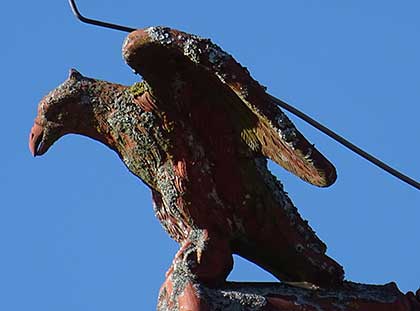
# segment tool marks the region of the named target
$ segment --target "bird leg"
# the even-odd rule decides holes
[[[226,240],[218,237],[214,234],[209,234],[208,230],[195,229],[191,231],[186,240],[182,242],[180,250],[177,253],[171,266],[166,275],[166,279],[161,288],[158,301],[158,311],[165,311],[185,310],[194,311],[205,311],[209,310],[204,298],[198,289],[198,285],[204,285],[208,287],[214,287],[219,286],[224,283],[233,266],[233,260],[230,248]]]

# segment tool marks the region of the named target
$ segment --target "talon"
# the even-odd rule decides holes
[[[202,251],[199,247],[196,252],[197,259],[197,263],[200,264],[201,261]]]
[[[300,282],[293,282],[283,281],[283,283],[284,283],[291,286],[300,288],[312,290],[316,290],[320,289],[320,287],[316,285],[309,282],[304,281]]]

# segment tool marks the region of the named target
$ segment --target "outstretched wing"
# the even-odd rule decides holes
[[[158,27],[153,27],[143,30],[137,30],[128,35],[123,47],[123,55],[128,65],[143,76],[151,85],[163,85],[155,90],[161,98],[165,98],[169,101],[176,96],[183,82],[187,80],[193,82],[195,90],[206,96],[223,98],[227,113],[234,115],[235,129],[239,131],[242,139],[250,149],[267,157],[304,180],[312,184],[323,187],[331,185],[336,180],[336,172],[334,167],[313,145],[309,143],[288,118],[278,107],[260,84],[251,77],[247,69],[243,67],[231,56],[209,40],[168,28]],[[184,93],[184,98],[189,95]]]

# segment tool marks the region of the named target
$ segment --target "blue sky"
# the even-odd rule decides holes
[[[27,148],[27,140],[39,99],[66,79],[69,68],[75,67],[85,75],[129,85],[138,79],[123,62],[120,51],[125,34],[80,23],[73,17],[66,1],[7,1],[2,6],[0,58],[3,112],[0,125],[3,140],[0,158],[0,310],[16,311],[31,310],[154,310],[159,287],[178,247],[164,232],[153,215],[149,191],[137,178],[130,174],[112,151],[98,143],[83,137],[67,136],[54,145],[45,156],[33,160]],[[395,167],[419,181],[420,87],[420,3],[416,1],[346,1],[265,1],[264,6],[254,1],[214,1],[201,4],[196,1],[80,1],[78,6],[85,15],[139,28],[157,25],[168,26],[210,38],[250,70],[253,76],[273,94],[304,111]],[[386,174],[295,118],[291,117],[300,130],[336,165],[339,179],[331,188],[321,189],[308,185],[276,166],[272,167],[301,213],[328,245],[328,253],[343,265],[348,279],[358,282],[381,284],[395,280],[402,291],[415,290],[420,286],[420,192]],[[272,281],[273,277],[237,257],[231,280]]]

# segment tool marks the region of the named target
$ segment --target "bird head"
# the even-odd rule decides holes
[[[92,104],[88,95],[88,89],[89,85],[94,80],[84,76],[74,69],[70,69],[68,78],[62,84],[52,91],[41,100],[38,106],[38,112],[29,136],[29,148],[33,156],[41,155],[47,152],[54,142],[66,134],[70,133],[83,134],[82,129],[92,112]]]

